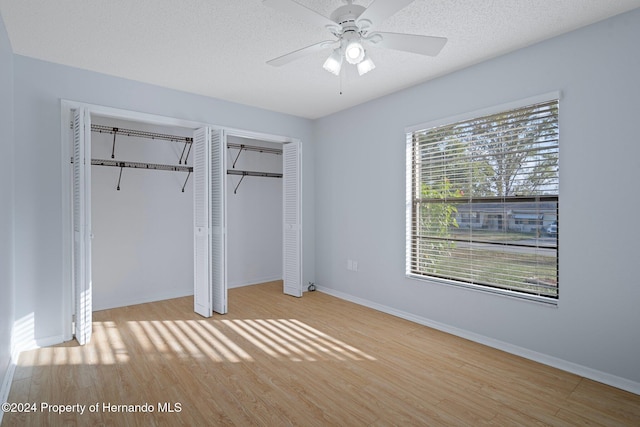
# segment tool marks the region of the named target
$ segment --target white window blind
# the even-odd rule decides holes
[[[449,283],[475,287],[527,297],[558,299],[558,201],[559,185],[558,162],[558,99],[501,112],[407,133],[407,274],[414,277],[440,279]]]

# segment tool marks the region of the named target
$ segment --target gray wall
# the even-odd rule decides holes
[[[13,156],[14,149],[13,124],[13,55],[9,39],[1,15],[0,18],[0,157],[3,161],[0,170],[0,391],[11,359],[11,334],[13,322],[14,291],[13,274]],[[0,396],[0,400],[5,396]]]
[[[15,144],[15,159],[21,166],[15,170],[15,211],[16,225],[15,246],[16,320],[30,315],[34,316],[33,332],[26,334],[25,340],[33,339],[41,343],[55,342],[65,335],[62,309],[64,288],[71,286],[64,282],[62,245],[63,241],[62,195],[61,122],[60,99],[67,99],[94,104],[266,133],[301,138],[303,146],[303,168],[304,274],[305,282],[314,278],[314,214],[313,145],[310,121],[305,119],[131,81],[15,55],[14,59],[15,69],[15,133],[20,136],[20,142]]]
[[[328,292],[447,329],[524,354],[640,391],[640,282],[637,272],[639,256],[640,228],[634,225],[640,202],[634,190],[640,179],[640,147],[637,122],[640,111],[640,57],[637,44],[640,39],[640,9],[480,64],[316,121],[316,268],[318,285]],[[560,111],[560,300],[556,307],[413,279],[405,278],[405,127],[558,90],[562,92]],[[358,272],[347,270],[347,259],[358,261]]]

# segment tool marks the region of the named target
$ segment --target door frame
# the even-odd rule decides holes
[[[72,119],[72,110],[79,108],[86,108],[90,114],[109,118],[125,120],[165,126],[172,126],[188,128],[193,130],[204,127],[223,130],[226,134],[245,138],[283,143],[300,142],[297,138],[227,127],[201,122],[159,115],[65,99],[61,99],[61,160],[62,244],[62,281],[69,285],[63,286],[62,299],[62,312],[63,338],[65,342],[73,339],[73,325],[72,318],[74,313],[73,264],[73,207],[72,188],[73,172],[69,166],[72,153],[72,130],[70,126]],[[297,203],[302,207],[303,193]],[[300,276],[303,277],[302,273],[303,263],[300,261]],[[300,188],[302,188],[302,172],[299,179]]]
[[[298,162],[297,186],[300,190],[297,202],[298,216],[298,225],[300,229],[299,238],[299,257],[297,277],[299,278],[299,295],[294,295],[301,297],[304,293],[304,288],[303,284],[304,272],[303,244],[304,240],[303,225],[303,202],[304,194],[302,190],[303,186],[302,159],[299,155]],[[297,144],[301,153],[302,144],[300,139],[291,137],[265,134],[265,133],[243,130],[232,128],[224,128],[224,134],[223,143],[225,145],[229,136],[265,142],[277,143],[283,145],[291,143]],[[283,255],[283,293],[291,295],[294,294],[286,292],[285,282],[284,284],[286,260],[285,258],[286,252],[285,242],[283,237],[282,247]],[[284,218],[285,213],[283,208],[282,217],[283,233],[286,226]],[[228,186],[224,187],[225,192],[224,197],[227,198]],[[284,187],[283,188],[283,204],[285,200]],[[283,173],[284,171],[284,154],[283,156]],[[226,214],[226,202],[225,204],[225,216]]]

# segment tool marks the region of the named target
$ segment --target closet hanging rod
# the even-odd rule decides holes
[[[284,177],[282,173],[274,173],[264,172],[250,171],[236,170],[230,169],[232,170],[227,170],[227,174],[232,175],[250,176],[259,177],[263,177],[280,178]]]
[[[93,124],[91,126],[92,132],[123,135],[133,137],[137,137],[178,142],[191,143],[193,139],[190,137],[185,137],[167,134],[131,129]]]
[[[238,150],[254,151],[272,154],[281,155],[283,150],[279,148],[264,147],[242,144],[228,143],[226,148],[240,149]]]
[[[121,168],[125,167],[130,168],[144,169],[159,170],[169,171],[188,172],[193,172],[193,167],[187,166],[181,166],[161,164],[148,163],[125,161],[112,160],[96,159],[92,159],[91,162],[92,165],[103,166],[120,167]]]
[[[268,153],[272,154],[281,155],[282,153],[282,149],[273,148],[256,146],[242,144],[228,143],[226,148],[231,148],[239,150],[232,164],[232,168],[235,168],[237,162],[243,150],[250,151],[255,151],[263,153]]]
[[[283,177],[283,173],[271,173],[265,172],[249,171],[229,169],[226,174],[233,175],[240,175],[241,178],[236,186],[234,190],[234,194],[236,194],[239,187],[242,182],[246,176],[262,177],[279,178]]]

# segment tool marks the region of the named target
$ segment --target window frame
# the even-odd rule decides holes
[[[560,299],[559,294],[559,282],[560,272],[559,263],[560,253],[559,234],[557,235],[556,248],[556,257],[558,285],[557,296],[546,296],[500,288],[489,285],[478,284],[422,274],[412,273],[412,232],[414,211],[413,152],[413,134],[419,131],[449,125],[490,115],[502,113],[536,104],[553,101],[557,101],[559,106],[561,99],[561,91],[555,91],[535,96],[460,114],[441,118],[405,128],[406,144],[406,168],[405,172],[406,182],[406,236],[405,273],[407,278],[423,281],[469,289],[501,296],[513,297],[519,300],[532,301],[557,306]],[[560,211],[560,185],[558,176],[558,192],[556,197],[557,207],[556,223],[559,223]],[[558,135],[560,132],[560,118],[558,113],[557,121]],[[558,144],[558,169],[560,164],[560,148]]]

